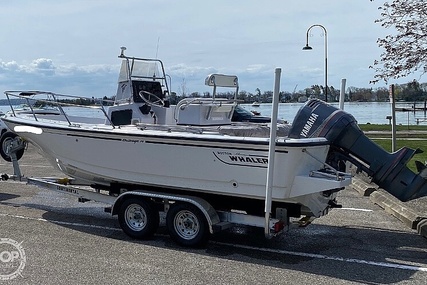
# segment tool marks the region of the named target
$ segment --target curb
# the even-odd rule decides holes
[[[396,198],[387,192],[382,189],[380,189],[371,194],[370,199],[372,202],[378,205],[383,208],[386,212],[394,216],[412,229],[417,230],[417,226],[421,220],[425,219],[411,209],[405,206],[403,202],[400,201]]]
[[[424,219],[420,221],[417,226],[417,230],[419,234],[425,238],[427,238],[427,219]]]
[[[355,179],[357,178],[353,177],[351,186],[358,192],[363,196],[369,196],[378,189],[377,187],[373,187],[373,186],[367,183],[360,179]]]
[[[426,238],[427,238],[427,218],[422,216],[410,208],[409,208],[402,202],[384,190],[380,188],[374,184],[373,185],[366,182],[357,177],[353,177],[351,186],[355,190],[364,196],[369,196],[370,200],[382,208],[388,213],[392,215],[398,219],[403,223],[412,229],[417,230],[418,234]]]

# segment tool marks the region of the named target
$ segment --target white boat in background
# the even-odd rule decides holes
[[[1,118],[6,114],[0,111],[0,134],[1,132],[0,141],[0,156],[6,161],[11,162],[12,160],[10,154],[10,144],[9,146],[10,141],[14,139],[17,135],[9,130],[6,125],[2,122]],[[23,106],[14,107],[13,110],[15,113],[24,114],[49,115],[59,115],[60,113],[57,108],[51,108],[47,106],[41,106],[21,105]],[[25,148],[20,148],[18,152],[16,152],[16,159],[19,160],[24,155]]]
[[[256,101],[252,103],[252,107],[259,107],[260,105],[260,103]]]
[[[170,193],[202,197],[216,209],[234,209],[262,215],[264,211],[269,148],[269,123],[232,122],[231,118],[237,101],[217,98],[217,88],[234,88],[237,97],[238,80],[236,76],[214,74],[207,76],[205,84],[213,87],[212,98],[185,98],[176,105],[170,105],[168,101],[169,90],[162,61],[155,59],[147,59],[125,56],[123,48],[120,57],[122,62],[114,105],[105,110],[102,105],[90,107],[100,109],[105,115],[104,119],[87,118],[68,115],[64,110],[63,95],[50,92],[32,91],[5,91],[6,96],[24,98],[29,102],[44,101],[57,106],[59,113],[51,114],[24,113],[11,111],[3,119],[9,128],[22,138],[36,146],[52,164],[64,173],[80,182],[98,189],[106,189],[112,195],[143,188],[155,192]],[[276,209],[287,209],[287,215],[294,217],[306,216],[312,218],[327,214],[330,208],[336,205],[336,193],[350,183],[351,177],[324,164],[331,146],[325,138],[312,138],[290,139],[286,135],[289,125],[278,125],[278,135],[274,149],[275,162],[271,189],[272,215],[276,215]]]

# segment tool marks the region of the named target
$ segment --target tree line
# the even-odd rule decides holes
[[[345,101],[350,102],[385,102],[389,100],[389,88],[385,87],[373,88],[348,87],[345,96]],[[403,84],[395,84],[395,98],[399,101],[414,102],[427,101],[427,83],[420,83],[416,80]],[[292,92],[283,91],[279,93],[279,101],[283,103],[287,103],[304,102],[310,99],[315,98],[325,100],[324,89],[322,85],[313,85],[303,90]],[[273,91],[266,91],[262,92],[258,87],[254,93],[244,91],[240,91],[237,95],[238,102],[249,104],[254,102],[265,103],[272,103]],[[79,98],[61,99],[56,101],[66,104],[73,105],[102,105],[106,106],[113,105],[115,96],[109,97],[105,96],[102,98]],[[179,95],[174,92],[165,97],[171,105],[175,105],[181,100],[185,98],[194,98],[198,97],[209,98],[213,96],[210,92],[193,92],[189,94],[183,94]],[[340,90],[336,89],[332,86],[328,86],[328,102],[339,102]],[[216,98],[224,98],[233,100],[235,95],[234,92],[221,92],[216,94]],[[52,105],[45,101],[38,101],[33,98],[31,103],[36,107],[42,107]],[[22,99],[12,99],[11,104],[16,105],[29,103]],[[7,99],[0,100],[0,104],[7,105]]]
[[[345,94],[345,101],[352,102],[385,102],[389,100],[389,88],[385,87],[371,88],[347,87]],[[420,83],[416,80],[403,84],[395,84],[395,98],[399,101],[414,102],[427,101],[427,83]],[[279,101],[283,103],[287,103],[304,102],[310,99],[315,98],[322,100],[326,99],[324,95],[325,91],[323,85],[313,85],[302,90],[292,92],[282,91],[279,94]],[[249,104],[254,102],[265,103],[272,103],[273,91],[266,91],[262,92],[258,87],[254,93],[244,91],[240,91],[237,95],[237,99],[239,103]],[[59,101],[67,104],[90,105],[97,104],[110,105],[114,102],[115,96],[109,97],[105,96],[102,98],[79,98],[60,100]],[[179,94],[172,92],[166,98],[171,105],[175,105],[181,100],[185,98],[209,98],[213,96],[210,92],[194,92],[187,94]],[[328,95],[327,102],[339,102],[340,90],[328,85]],[[220,92],[215,95],[218,98],[234,99],[235,93],[231,91],[227,92]]]
[[[367,102],[371,101],[382,102],[389,100],[389,88],[385,87],[371,88],[347,87],[345,94],[345,101],[352,101]],[[395,100],[412,102],[417,101],[427,101],[427,83],[420,83],[415,80],[404,84],[395,84]],[[283,91],[279,93],[279,101],[283,103],[305,102],[309,99],[315,98],[325,100],[325,88],[321,85],[313,85],[302,90],[291,92]],[[268,103],[272,102],[273,95],[273,91],[266,91],[262,92],[258,87],[254,93],[243,91],[238,92],[237,99],[242,103],[251,103],[255,102],[264,103]],[[172,92],[169,99],[171,104],[175,104],[184,98],[191,97],[210,97],[213,95],[209,92],[201,93],[197,92],[177,94]],[[327,102],[339,102],[340,90],[328,85]],[[234,99],[234,92],[229,92],[216,93],[216,97]]]

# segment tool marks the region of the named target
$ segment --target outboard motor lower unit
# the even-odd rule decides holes
[[[353,116],[320,100],[314,99],[309,101],[298,111],[289,134],[289,138],[301,138],[324,137],[330,141],[331,146],[328,164],[329,163],[336,165],[342,162],[349,161],[355,165],[361,170],[371,177],[373,182],[402,201],[406,201],[427,195],[427,190],[426,179],[408,169],[406,165],[413,155],[422,152],[420,149],[415,150],[405,147],[393,153],[389,153],[365,136],[361,129],[358,127],[357,122]]]

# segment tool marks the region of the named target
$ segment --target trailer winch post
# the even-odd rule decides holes
[[[275,72],[275,78],[272,109],[271,118],[270,135],[268,157],[267,181],[266,182],[265,207],[265,225],[264,229],[266,238],[271,238],[270,229],[270,220],[272,201],[272,192],[273,182],[274,168],[275,146],[276,148],[277,125],[278,107],[279,99],[280,83],[281,69],[276,67]]]
[[[13,177],[9,177],[17,180],[22,181],[22,176],[19,165],[17,154],[17,152],[24,148],[25,148],[25,144],[20,137],[16,137],[15,138],[9,141],[8,140],[8,145],[6,147],[7,151],[6,151],[10,158],[12,163],[14,172]]]

